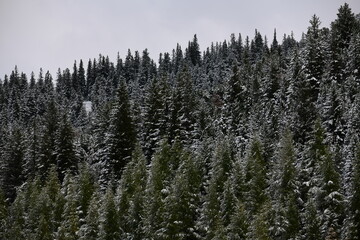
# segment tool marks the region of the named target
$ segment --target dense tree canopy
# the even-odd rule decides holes
[[[268,38],[255,29],[254,38],[231,35],[229,40],[212,44],[201,53],[196,34],[184,50],[179,45],[170,53],[160,54],[158,64],[151,58],[147,48],[141,52],[128,50],[124,60],[118,55],[115,64],[105,55],[86,62],[76,60],[70,69],[59,70],[54,80],[49,72],[32,73],[29,79],[15,67],[14,71],[0,80],[0,239],[346,239],[360,239],[360,49],[360,15],[354,14],[347,3],[339,8],[337,17],[329,28],[321,27],[321,20],[315,14],[310,20],[308,29],[299,42],[291,35],[284,35],[281,41],[276,30],[269,46]]]

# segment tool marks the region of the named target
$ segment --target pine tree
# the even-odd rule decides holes
[[[144,139],[146,151],[146,155],[149,160],[159,145],[161,138],[163,138],[166,133],[168,123],[168,119],[169,103],[169,91],[165,77],[160,80],[155,78],[151,83],[149,90],[149,94],[146,103],[146,110],[144,128],[145,134]]]
[[[9,208],[8,222],[7,229],[5,233],[5,238],[3,239],[25,239],[26,237],[24,233],[23,229],[25,229],[25,204],[27,200],[26,201],[24,190],[23,192],[20,188],[17,192],[17,196],[15,200]]]
[[[53,218],[52,211],[51,206],[52,208],[50,197],[47,193],[45,188],[43,188],[38,199],[38,204],[39,212],[38,219],[39,217],[38,225],[36,231],[36,239],[49,240],[53,239]]]
[[[15,125],[13,129],[8,137],[8,141],[4,148],[4,153],[3,157],[4,165],[1,170],[2,178],[2,186],[5,194],[7,198],[9,198],[11,202],[14,201],[16,194],[16,187],[20,186],[23,182],[23,168],[25,152],[24,137],[19,127]]]
[[[85,223],[82,224],[80,229],[79,232],[79,239],[84,240],[94,240],[99,239],[99,235],[100,229],[99,230],[100,220],[100,211],[99,213],[101,201],[98,191],[95,191],[90,199],[87,214],[85,218]]]
[[[348,236],[349,234],[349,239],[360,239],[360,232],[359,228],[360,222],[360,185],[360,145],[358,145],[356,149],[356,154],[354,159],[353,160],[352,182],[352,195],[350,199],[350,204],[349,208],[350,212],[350,224],[349,231]]]
[[[303,231],[304,229],[303,239],[307,239],[312,240],[321,239],[321,229],[320,231],[321,225],[319,215],[317,211],[317,207],[315,201],[314,203],[314,199],[310,198],[308,202],[306,203],[304,217],[304,224]]]
[[[119,214],[116,208],[114,196],[113,192],[112,187],[110,184],[102,200],[102,204],[100,226],[99,239],[104,240],[112,240],[119,239],[121,234],[119,226]]]
[[[248,234],[249,225],[244,204],[239,201],[236,201],[235,209],[234,210],[231,214],[231,219],[230,223],[228,227],[228,239],[246,239],[246,238]]]
[[[332,38],[333,44],[341,49],[348,48],[350,41],[351,37],[352,37],[355,30],[356,24],[356,19],[351,9],[347,3],[344,3],[344,5],[340,6],[339,10],[338,8],[337,18],[331,25],[332,34]]]
[[[89,166],[88,167],[87,163],[83,163],[80,169],[79,174],[79,190],[78,195],[80,210],[80,218],[85,218],[87,215],[88,210],[91,199],[91,198],[96,190],[95,186],[93,181],[94,181],[92,173]]]
[[[229,187],[231,170],[234,163],[234,153],[232,147],[232,141],[226,138],[224,139],[220,138],[213,154],[211,165],[210,176],[209,182],[206,190],[207,190],[202,210],[202,215],[200,221],[201,225],[203,225],[201,231],[205,232],[207,240],[213,238],[220,229],[224,227],[224,220],[226,220],[226,224],[229,224],[229,216],[226,209],[230,207],[233,208],[234,203],[229,203],[233,197],[233,190],[225,189]]]
[[[77,75],[78,81],[78,94],[83,97],[85,98],[86,94],[86,86],[85,71],[82,60],[80,60],[78,72],[78,77]]]
[[[136,145],[130,162],[126,166],[123,173],[119,188],[119,198],[120,226],[123,231],[123,238],[139,239],[143,238],[143,220],[145,216],[145,194],[147,177],[146,164],[146,160],[141,148],[140,145]]]
[[[171,105],[171,113],[169,131],[169,141],[172,142],[178,137],[184,145],[189,145],[194,142],[198,139],[196,126],[196,122],[197,104],[194,92],[195,90],[193,87],[193,81],[187,68],[185,68],[177,75],[177,84],[173,94],[173,97]]]
[[[52,165],[49,170],[47,177],[46,182],[43,188],[46,192],[46,194],[50,199],[50,204],[51,202],[50,208],[52,221],[51,222],[51,226],[52,228],[50,232],[55,233],[60,225],[62,220],[62,214],[64,210],[65,203],[65,199],[64,196],[61,191],[61,187],[58,176],[58,173],[55,165]]]
[[[251,143],[250,143],[247,155],[247,159],[246,174],[245,179],[247,183],[247,204],[249,204],[248,208],[251,214],[255,214],[259,211],[261,207],[265,202],[267,198],[266,192],[267,182],[266,173],[267,165],[263,156],[262,147],[261,143],[258,137],[254,137]]]
[[[128,92],[124,81],[122,81],[117,91],[117,98],[112,111],[110,118],[110,123],[107,142],[109,149],[109,156],[110,162],[115,178],[119,180],[126,163],[130,160],[132,152],[133,151],[136,138],[135,133],[135,129],[133,121],[131,115],[131,109]]]
[[[33,180],[37,171],[36,164],[38,162],[40,155],[40,144],[39,127],[37,123],[38,119],[34,119],[32,125],[29,130],[30,131],[29,135],[30,137],[26,139],[27,147],[24,158],[23,174],[26,180]]]
[[[197,35],[195,34],[192,42],[189,42],[189,45],[187,51],[189,56],[188,56],[190,61],[194,66],[202,64],[201,63],[201,55],[200,48],[198,42]]]
[[[300,213],[297,198],[298,200],[299,185],[297,181],[297,171],[295,167],[296,162],[296,154],[293,143],[292,135],[288,127],[284,132],[279,145],[279,149],[276,158],[278,159],[274,168],[273,173],[275,178],[272,182],[275,186],[273,198],[275,209],[274,209],[276,216],[277,222],[274,223],[274,234],[281,239],[294,239],[298,236],[300,228]]]
[[[195,225],[197,218],[197,210],[200,204],[199,194],[200,181],[201,179],[199,170],[194,166],[193,156],[183,152],[180,162],[182,163],[177,171],[171,186],[169,195],[164,199],[164,219],[162,223],[162,228],[159,232],[163,235],[165,239],[191,239],[196,238]]]
[[[306,58],[305,67],[306,65],[307,80],[310,85],[309,93],[311,101],[314,102],[317,100],[319,92],[319,88],[322,78],[324,71],[324,55],[323,44],[321,40],[321,32],[319,27],[321,23],[318,17],[315,14],[310,21],[311,26],[308,29],[306,40],[306,46],[305,50]]]
[[[252,223],[250,230],[251,239],[267,240],[271,239],[269,230],[270,228],[269,216],[271,208],[271,206],[268,202],[264,202],[260,207],[259,211],[256,215]]]
[[[0,239],[5,239],[7,228],[6,230],[6,226],[8,226],[7,222],[8,216],[8,205],[6,202],[5,196],[0,188]]]
[[[225,100],[227,105],[224,105],[224,112],[229,115],[226,120],[225,120],[229,128],[228,132],[238,131],[241,124],[242,117],[245,113],[245,99],[246,95],[244,93],[245,88],[243,82],[241,81],[239,69],[238,69],[237,65],[234,65],[233,70],[232,76],[230,78],[228,83],[228,87]]]
[[[48,104],[46,114],[44,118],[44,130],[43,134],[41,138],[40,149],[40,153],[39,162],[37,162],[37,168],[39,172],[44,180],[49,169],[52,164],[56,165],[56,154],[55,156],[56,148],[56,134],[58,130],[58,110],[56,104],[52,98]]]
[[[36,238],[39,232],[44,229],[39,230],[39,221],[43,208],[47,208],[48,204],[46,200],[47,195],[43,193],[41,186],[41,182],[40,182],[39,178],[35,178],[33,181],[29,181],[27,186],[24,186],[20,194],[24,194],[23,196],[26,201],[23,207],[23,211],[22,213],[24,217],[25,221],[24,234],[30,238]],[[49,213],[48,208],[43,212]],[[42,198],[41,200],[45,202],[40,202],[40,198]]]
[[[149,175],[146,188],[146,192],[144,228],[144,233],[146,237],[151,238],[157,238],[159,233],[159,229],[161,228],[161,224],[164,220],[164,199],[169,195],[170,191],[170,183],[173,178],[175,174],[174,171],[176,171],[179,163],[176,161],[181,155],[178,154],[174,155],[170,146],[164,139],[160,148],[155,154],[150,167],[149,171]]]
[[[63,190],[65,193],[65,200],[64,210],[62,214],[62,221],[57,234],[57,240],[73,240],[78,239],[77,234],[80,226],[79,223],[79,217],[77,211],[78,201],[77,203],[76,195],[78,190],[78,186],[75,182],[75,178],[68,173],[65,174]]]
[[[57,169],[59,173],[59,178],[61,182],[64,177],[66,172],[69,171],[73,173],[76,173],[78,167],[77,162],[75,151],[74,142],[74,134],[72,126],[68,118],[67,114],[62,116],[62,119],[59,125],[59,129],[57,134],[56,145],[56,152],[55,150],[57,165]]]

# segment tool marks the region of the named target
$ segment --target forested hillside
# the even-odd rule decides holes
[[[257,30],[252,38],[232,34],[229,40],[212,44],[201,53],[196,34],[184,49],[179,45],[170,53],[160,54],[158,61],[151,59],[148,50],[129,52],[123,60],[119,55],[115,62],[102,55],[88,62],[76,61],[70,69],[59,70],[56,76],[42,72],[27,76],[16,68],[0,82],[0,239],[252,239],[360,239],[360,15],[353,13],[349,5],[345,4],[339,8],[337,17],[328,28],[322,26],[319,18],[315,14],[310,20],[308,29],[299,42],[291,35],[264,37]]]

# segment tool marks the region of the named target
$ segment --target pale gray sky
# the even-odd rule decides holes
[[[178,42],[184,50],[196,32],[202,51],[213,42],[228,40],[231,33],[241,33],[244,38],[247,34],[252,40],[255,28],[263,35],[267,35],[270,41],[273,37],[273,29],[277,28],[278,40],[281,41],[284,33],[290,34],[292,30],[297,39],[301,38],[301,33],[306,31],[311,16],[316,13],[322,22],[322,26],[329,27],[330,22],[334,20],[339,7],[347,1],[355,14],[360,12],[360,0],[254,0],[250,1],[239,0],[101,0],[0,0],[0,80],[6,74],[10,74],[15,65],[29,76],[32,70],[37,76],[41,67],[45,71],[50,70],[54,78],[58,69],[72,68],[74,60],[83,59],[85,63],[91,58],[97,58],[100,53],[108,56],[114,62],[118,51],[124,60],[128,47],[133,51],[148,48],[151,56],[157,61],[160,52],[171,52]]]

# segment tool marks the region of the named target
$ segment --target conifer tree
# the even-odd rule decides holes
[[[360,145],[357,145],[356,152],[355,156],[353,160],[352,182],[352,191],[353,191],[352,195],[350,199],[350,204],[349,208],[350,216],[350,224],[349,231],[348,235],[349,239],[360,239],[360,232],[359,228],[360,222]]]
[[[317,211],[317,207],[315,202],[314,199],[310,198],[308,202],[306,203],[304,217],[304,226],[303,228],[304,232],[303,237],[304,235],[304,239],[314,240],[319,239],[321,239],[321,229],[320,231],[321,225],[319,215]]]
[[[90,199],[90,202],[88,208],[87,214],[84,220],[86,221],[82,224],[82,225],[79,231],[79,239],[84,240],[95,240],[99,239],[99,235],[100,229],[99,230],[100,220],[100,214],[99,210],[101,209],[100,204],[101,204],[101,200],[98,191],[95,191]]]
[[[83,61],[81,60],[80,60],[78,72],[78,94],[83,97],[85,98],[86,87],[85,70],[83,65]]]
[[[170,146],[164,139],[160,148],[155,154],[149,170],[149,175],[146,188],[147,191],[145,205],[145,223],[144,232],[145,236],[151,238],[155,238],[159,236],[158,232],[161,227],[161,224],[164,220],[164,199],[169,195],[170,191],[170,183],[173,178],[178,166],[178,161],[176,161],[182,154],[178,154],[174,155]]]
[[[25,239],[26,237],[24,233],[23,229],[25,229],[25,202],[27,201],[25,197],[25,193],[20,188],[17,193],[17,196],[15,200],[9,208],[9,214],[7,220],[7,228],[5,234],[5,238],[3,239]]]
[[[55,153],[56,155],[57,169],[59,173],[59,178],[61,182],[65,176],[65,172],[69,171],[73,173],[76,173],[78,167],[77,162],[75,151],[74,142],[74,134],[72,126],[68,118],[67,114],[64,114],[60,123],[56,141],[56,149]]]
[[[276,157],[277,161],[274,167],[273,173],[275,178],[272,182],[275,186],[273,198],[275,208],[274,210],[276,215],[275,217],[278,222],[275,222],[274,233],[281,239],[294,239],[298,236],[300,228],[300,216],[299,207],[297,202],[299,189],[299,185],[297,181],[297,171],[295,167],[296,162],[296,154],[293,143],[292,135],[289,129],[286,128],[280,141],[278,153]]]
[[[45,188],[43,188],[39,196],[37,204],[38,204],[39,212],[38,219],[39,217],[38,225],[36,229],[36,235],[35,239],[49,240],[54,239],[53,232],[53,226],[54,220],[53,222],[52,208],[51,210],[52,205],[50,199],[50,197],[47,193]]]
[[[272,239],[271,238],[269,230],[270,228],[269,216],[271,208],[271,206],[269,202],[265,202],[260,206],[259,211],[255,216],[255,217],[251,225],[250,232],[251,239],[268,240]]]
[[[9,225],[7,223],[8,215],[8,205],[6,202],[5,195],[4,195],[2,190],[0,188],[0,239],[5,239],[7,229],[5,228]]]
[[[80,169],[79,174],[79,190],[78,194],[80,213],[80,218],[85,218],[86,215],[87,217],[87,213],[91,199],[91,197],[95,194],[93,193],[97,190],[94,185],[94,181],[90,168],[87,164],[88,163],[83,163]]]
[[[44,129],[40,145],[40,154],[39,161],[37,164],[37,168],[39,172],[44,180],[49,169],[52,164],[56,165],[56,153],[55,155],[56,147],[56,134],[58,130],[58,123],[59,119],[58,110],[56,104],[52,98],[48,103],[47,110],[44,119]]]
[[[245,205],[239,201],[235,201],[235,208],[233,212],[231,214],[231,218],[230,223],[228,226],[228,239],[246,239],[246,238],[248,234],[249,225],[248,218],[246,214],[246,212]]]
[[[165,239],[191,239],[196,238],[195,225],[197,218],[197,214],[196,210],[199,206],[199,190],[201,178],[199,174],[199,170],[194,165],[193,157],[189,154],[183,153],[181,157],[181,163],[172,182],[169,195],[165,198],[164,209],[164,219],[162,223],[162,229],[160,230]]]
[[[348,48],[350,41],[351,38],[356,29],[355,29],[357,22],[356,24],[356,19],[348,3],[344,3],[344,5],[340,6],[339,10],[338,8],[337,18],[331,25],[332,34],[332,38],[333,44],[341,49]]]
[[[10,201],[14,201],[16,194],[16,187],[20,186],[23,182],[23,168],[25,152],[24,137],[19,127],[15,125],[13,130],[9,133],[8,140],[4,148],[3,158],[4,164],[1,169],[3,189],[6,196]]]
[[[169,141],[172,142],[178,137],[184,145],[189,145],[193,142],[198,138],[197,134],[196,123],[196,116],[197,104],[194,92],[193,84],[191,76],[186,67],[177,75],[177,84],[173,94],[173,97],[171,105],[171,113],[169,131]]]
[[[43,191],[46,191],[46,195],[50,198],[51,224],[51,228],[52,226],[51,232],[53,233],[57,232],[59,226],[60,226],[62,219],[62,214],[64,210],[65,200],[64,196],[61,191],[61,187],[58,176],[58,173],[55,165],[52,165],[49,170],[46,181]]]
[[[161,80],[153,79],[150,85],[148,96],[146,103],[146,110],[144,128],[145,133],[144,140],[147,158],[150,159],[156,149],[159,145],[161,138],[165,136],[167,128],[168,123],[169,99],[169,91],[165,76]]]
[[[193,38],[193,42],[189,42],[188,50],[187,48],[188,53],[189,57],[188,55],[190,61],[194,66],[202,64],[201,63],[201,55],[200,48],[198,42],[197,35],[195,34]]]
[[[141,148],[140,145],[136,145],[130,162],[126,166],[120,182],[119,191],[119,209],[120,215],[119,219],[120,223],[120,226],[123,231],[122,238],[142,239],[143,235],[143,220],[145,216],[145,199],[144,195],[145,195],[147,177],[146,166],[146,160]]]
[[[64,210],[62,214],[62,221],[57,234],[57,240],[72,240],[79,239],[77,235],[79,228],[79,218],[78,214],[77,209],[78,204],[76,196],[78,190],[78,186],[75,182],[75,178],[68,173],[67,172],[65,176],[63,189],[65,196],[65,201]]]
[[[134,124],[131,115],[131,109],[128,92],[124,81],[122,81],[117,91],[117,98],[112,111],[110,118],[110,123],[107,142],[109,149],[109,156],[110,162],[115,178],[119,179],[126,164],[131,158],[132,151],[133,151],[136,138]]]
[[[312,102],[315,102],[318,98],[320,82],[322,81],[322,77],[325,70],[323,43],[321,40],[321,36],[320,25],[321,23],[319,19],[316,15],[313,15],[310,21],[311,26],[308,29],[306,40],[306,46],[305,50],[306,58],[305,67],[306,65],[307,80],[310,84],[309,89],[309,96]]]
[[[40,216],[44,207],[48,205],[48,203],[45,199],[47,197],[44,193],[43,195],[39,178],[35,178],[34,180],[28,182],[28,185],[21,190],[21,194],[24,194],[26,201],[24,204],[22,213],[24,217],[25,221],[25,230],[24,234],[30,238],[34,238],[38,235],[39,231],[43,231],[44,229],[39,230],[39,224]],[[40,204],[40,197],[42,197],[42,200],[45,200],[44,202]],[[45,210],[45,212],[49,212]]]
[[[36,164],[38,161],[39,156],[40,158],[40,148],[39,146],[40,144],[39,127],[37,123],[38,119],[34,119],[30,128],[29,138],[26,139],[27,146],[24,158],[23,174],[26,180],[27,179],[34,179],[37,171]]]
[[[100,225],[99,239],[104,240],[112,240],[119,239],[121,235],[121,230],[119,227],[119,214],[116,208],[114,196],[113,192],[112,187],[110,184],[102,200],[101,216]]]
[[[249,145],[247,156],[247,160],[246,173],[245,179],[247,183],[247,204],[249,204],[248,208],[251,214],[256,214],[264,203],[266,201],[267,197],[265,190],[267,186],[267,182],[266,173],[267,165],[263,156],[262,147],[261,143],[258,137],[254,137],[252,141]]]

